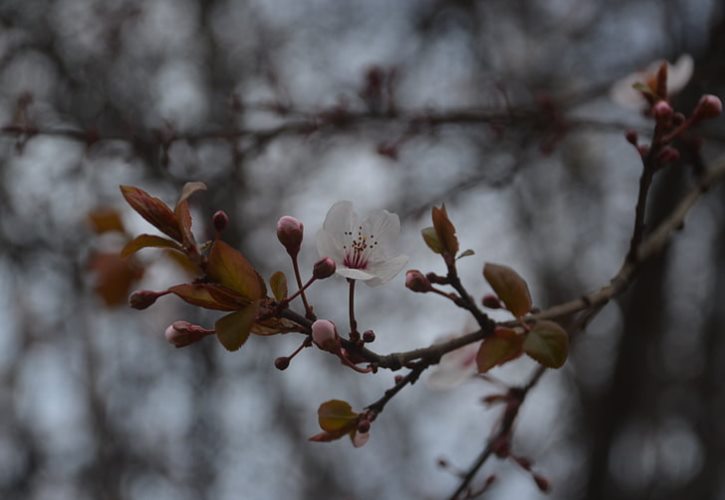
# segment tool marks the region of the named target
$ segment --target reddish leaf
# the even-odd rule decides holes
[[[124,259],[115,253],[96,253],[92,255],[88,263],[89,267],[94,274],[94,289],[108,307],[126,304],[127,298],[133,284],[143,276],[144,269],[135,259]]]
[[[192,221],[187,199],[197,191],[206,190],[207,188],[205,184],[201,182],[187,182],[184,186],[180,197],[176,205],[174,212],[178,221],[179,229],[182,233],[184,245],[191,246],[195,245],[195,241],[191,231]]]
[[[243,305],[232,296],[226,296],[217,289],[223,288],[218,285],[202,283],[203,284],[182,284],[171,287],[168,290],[181,298],[185,301],[191,304],[208,309],[226,311],[232,311],[239,310]]]
[[[187,200],[182,202],[178,203],[175,209],[175,216],[178,222],[178,228],[182,235],[182,241],[185,247],[195,247],[195,240],[191,229],[192,223],[192,219]]]
[[[445,205],[440,208],[436,207],[432,207],[432,218],[435,231],[443,249],[443,253],[455,256],[460,248],[456,234],[456,229],[448,217]]]
[[[142,234],[127,243],[121,251],[120,255],[123,257],[128,257],[141,249],[150,247],[161,248],[169,248],[174,250],[183,251],[181,247],[175,241],[159,236],[146,234]]]
[[[562,327],[553,321],[542,320],[537,322],[527,335],[523,345],[525,352],[531,357],[543,365],[549,368],[559,368],[564,364],[568,356],[568,335]]]
[[[258,308],[258,302],[253,302],[243,309],[224,316],[215,322],[215,328],[217,337],[222,345],[229,351],[236,351],[245,343],[249,336],[251,327],[255,320]]]
[[[131,207],[145,219],[150,223],[161,231],[177,241],[182,241],[182,235],[179,229],[177,220],[175,215],[167,205],[157,198],[151,196],[141,189],[131,186],[120,186],[122,194]]]
[[[241,253],[222,241],[216,240],[208,257],[207,273],[215,281],[237,292],[245,298],[252,300],[257,300],[265,296],[266,292],[264,282],[254,268]]]
[[[434,227],[428,227],[421,230],[422,237],[427,245],[434,253],[438,254],[442,254],[444,250],[442,243],[439,240],[436,232]]]
[[[177,202],[177,206],[181,203],[186,201],[191,195],[198,191],[202,191],[207,189],[207,186],[202,182],[195,181],[197,182],[188,182],[183,186],[181,195]]]
[[[199,277],[203,275],[203,273],[199,266],[189,258],[187,254],[172,250],[164,252],[165,256],[169,258],[186,273],[191,277]]]
[[[88,220],[93,230],[97,234],[114,231],[124,233],[125,229],[121,218],[118,212],[113,209],[98,209],[88,213]]]
[[[294,332],[301,332],[302,330],[298,325],[291,321],[283,318],[269,318],[264,320],[255,322],[251,328],[251,333],[261,336],[268,336],[285,333]]]
[[[356,427],[358,414],[352,411],[350,404],[341,400],[330,400],[319,406],[318,413],[318,419],[320,427],[325,431],[331,433],[343,432],[343,435]]]
[[[483,275],[495,292],[498,297],[503,301],[507,309],[517,317],[522,317],[530,311],[532,306],[532,301],[527,284],[524,279],[508,266],[486,263],[484,268]]]
[[[270,285],[272,292],[274,296],[277,301],[282,301],[287,297],[288,293],[288,289],[287,280],[285,274],[280,271],[276,271],[270,278]]]
[[[518,357],[522,354],[522,348],[524,340],[522,336],[515,333],[512,335],[508,332],[504,335],[502,331],[502,335],[495,335],[488,338],[483,341],[479,349],[476,359],[479,373],[484,373],[494,367],[501,365]]]

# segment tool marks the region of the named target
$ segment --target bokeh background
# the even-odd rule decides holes
[[[317,350],[307,350],[283,373],[272,362],[296,348],[299,337],[252,338],[239,353],[228,353],[212,339],[177,351],[163,340],[164,327],[178,318],[209,325],[215,317],[167,297],[143,313],[125,306],[127,292],[137,288],[161,289],[186,279],[181,268],[161,253],[144,249],[133,266],[114,257],[126,238],[114,228],[114,209],[130,234],[154,230],[123,203],[117,185],[135,184],[172,204],[186,180],[204,180],[210,190],[193,198],[196,234],[209,237],[212,211],[224,208],[233,221],[224,237],[243,251],[265,276],[292,269],[273,232],[276,218],[289,213],[304,221],[307,238],[301,258],[307,274],[317,257],[313,237],[334,201],[352,199],[360,213],[382,207],[402,215],[401,251],[410,256],[409,268],[441,272],[444,266],[425,248],[419,234],[433,204],[446,203],[463,245],[477,253],[459,262],[465,282],[477,298],[489,291],[480,274],[484,260],[512,265],[528,280],[537,306],[546,307],[599,287],[615,274],[628,246],[640,167],[636,151],[624,139],[625,128],[636,128],[645,138],[651,125],[639,112],[614,105],[607,94],[611,83],[654,60],[693,54],[696,73],[674,104],[688,113],[703,92],[725,96],[725,11],[720,0],[428,0],[400,2],[377,0],[3,0],[0,4],[0,259],[0,495],[4,499],[438,499],[450,496],[458,482],[454,468],[465,469],[481,449],[500,411],[483,406],[480,398],[501,389],[478,378],[449,391],[434,391],[423,382],[402,391],[374,424],[369,444],[356,450],[346,440],[324,445],[305,440],[317,431],[316,410],[321,402],[339,397],[362,409],[393,384],[392,372],[362,377]],[[715,188],[701,200],[666,253],[646,265],[628,293],[607,307],[575,342],[566,367],[546,374],[524,405],[513,448],[536,462],[536,470],[551,480],[555,499],[725,499],[725,330],[725,245],[723,188]],[[408,293],[400,276],[382,288],[359,288],[358,321],[377,332],[376,348],[380,353],[413,348],[474,329],[466,315],[438,297]],[[657,179],[650,209],[652,221],[666,213],[691,180],[693,165],[713,160],[725,150],[725,128],[719,119],[700,129],[704,144],[701,155],[687,154]],[[487,498],[544,499],[531,478],[513,464],[493,460],[481,472],[498,476]],[[342,279],[323,282],[309,293],[319,315],[346,324],[345,284]],[[510,385],[526,380],[535,363],[523,359],[491,373]],[[452,464],[453,472],[436,465],[440,457]]]

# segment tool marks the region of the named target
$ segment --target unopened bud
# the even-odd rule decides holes
[[[627,141],[631,144],[636,147],[638,143],[638,135],[637,131],[631,129],[626,131],[625,137]]]
[[[427,277],[417,270],[410,270],[406,272],[405,282],[405,286],[413,292],[424,293],[431,291],[432,287],[430,282]]]
[[[517,456],[512,458],[524,469],[527,470],[531,470],[533,464],[531,460],[530,459],[526,457]]]
[[[680,152],[676,149],[672,147],[668,146],[662,149],[659,154],[657,159],[660,163],[664,164],[671,163],[678,160],[680,157]]]
[[[313,269],[313,278],[320,280],[325,279],[329,277],[335,273],[336,269],[336,263],[332,258],[328,257],[324,257],[314,264]]]
[[[654,105],[652,109],[652,113],[655,118],[658,122],[667,122],[671,118],[673,114],[673,110],[671,106],[668,102],[664,100],[660,100]]]
[[[201,340],[203,337],[216,333],[212,330],[206,329],[198,325],[193,324],[186,321],[175,321],[166,329],[165,334],[166,340],[178,348],[186,346]]]
[[[283,370],[287,369],[290,363],[290,358],[285,356],[283,356],[275,359],[274,363],[275,367],[279,370]]]
[[[649,154],[649,146],[644,144],[637,146],[637,149],[643,159],[645,157]]]
[[[402,382],[403,378],[403,376],[401,375],[397,375],[394,377],[394,381],[396,385]]]
[[[299,252],[303,238],[303,224],[295,218],[290,216],[282,216],[277,223],[277,236],[279,240],[286,249],[288,253],[291,257],[295,257]]]
[[[371,425],[369,420],[365,419],[361,419],[357,424],[357,431],[361,433],[365,433],[369,432],[370,428]]]
[[[147,308],[154,304],[157,298],[165,294],[164,292],[156,292],[148,290],[140,290],[132,293],[129,297],[129,306],[135,309],[142,310]]]
[[[500,299],[495,295],[491,294],[487,294],[482,298],[482,302],[483,306],[492,309],[500,309],[502,306]]]
[[[713,119],[719,116],[722,112],[722,101],[716,96],[708,94],[702,96],[693,113],[692,119],[696,121]]]
[[[212,218],[213,224],[216,231],[220,233],[224,231],[227,226],[229,222],[229,218],[227,214],[222,210],[218,210],[220,211],[215,212]]]
[[[328,320],[320,319],[322,320],[316,320],[312,325],[312,338],[314,342],[319,348],[332,352],[337,352],[339,349],[339,338],[334,323]]]
[[[372,330],[368,330],[364,332],[363,331],[362,340],[366,343],[373,343],[376,337],[375,334]]]
[[[537,486],[542,492],[547,493],[550,489],[550,484],[548,480],[542,476],[538,475],[533,475],[533,478],[537,485]]]

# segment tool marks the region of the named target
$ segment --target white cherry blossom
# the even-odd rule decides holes
[[[462,384],[476,374],[477,370],[476,358],[480,343],[474,343],[463,346],[442,356],[438,365],[432,369],[426,383],[431,389],[442,390],[449,390]]]
[[[372,212],[361,222],[353,209],[352,203],[348,201],[341,201],[334,204],[328,212],[322,228],[317,235],[317,246],[320,257],[331,257],[336,262],[336,273],[346,278],[363,281],[370,286],[379,286],[390,280],[401,270],[408,260],[407,255],[399,255],[393,248],[400,234],[400,222],[398,216],[385,210],[377,210]]]
[[[612,100],[623,107],[640,110],[646,108],[648,104],[647,99],[637,90],[632,86],[638,83],[652,87],[656,83],[657,73],[664,60],[658,60],[649,65],[646,69],[631,74],[615,82],[610,91],[610,96]],[[688,83],[693,73],[694,67],[693,58],[688,54],[682,54],[674,64],[668,63],[667,91],[670,96],[679,93]]]

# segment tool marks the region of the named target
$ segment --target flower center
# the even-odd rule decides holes
[[[374,235],[367,235],[363,233],[362,226],[359,226],[356,233],[349,231],[344,232],[345,238],[349,242],[343,248],[345,256],[343,262],[346,267],[354,269],[366,269],[372,251],[378,243],[375,239]]]

